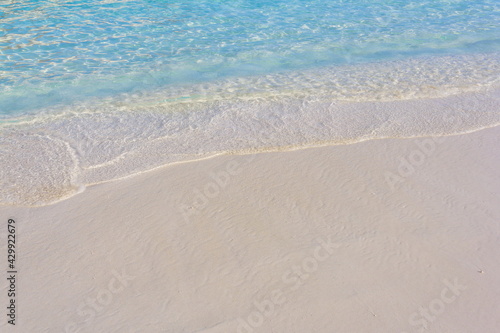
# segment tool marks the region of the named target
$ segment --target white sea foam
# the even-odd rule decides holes
[[[1,180],[0,196],[2,204],[41,205],[50,203],[78,192],[86,185],[121,178],[171,163],[194,160],[224,153],[244,153],[334,144],[342,144],[387,137],[406,137],[457,134],[497,125],[500,121],[499,85],[500,55],[482,55],[430,58],[318,69],[255,77],[234,78],[189,86],[171,87],[152,92],[126,95],[38,112],[35,116],[13,119],[4,122],[0,129]]]

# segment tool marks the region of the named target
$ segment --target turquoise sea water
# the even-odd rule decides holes
[[[494,0],[470,1],[447,0],[401,1],[336,0],[246,1],[147,1],[143,0],[125,1],[86,0],[82,1],[5,1],[0,1],[0,74],[0,113],[3,117],[20,114],[56,104],[86,99],[90,96],[107,96],[122,92],[155,88],[170,84],[209,81],[215,78],[277,72],[337,64],[399,59],[421,55],[432,55],[500,51],[499,27],[500,23],[499,2]]]
[[[0,150],[2,171],[0,201],[9,204],[43,204],[74,193],[84,185],[118,178],[170,163],[224,153],[359,141],[376,137],[450,134],[494,125],[500,120],[497,91],[500,73],[500,2],[493,0],[463,1],[459,0],[383,1],[348,0],[230,1],[95,0],[77,1],[16,1],[0,0]],[[460,110],[460,125],[443,124],[442,118]]]

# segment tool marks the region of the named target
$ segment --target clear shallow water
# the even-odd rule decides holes
[[[4,117],[36,111],[37,108],[87,99],[91,96],[109,96],[117,93],[151,89],[170,84],[206,81],[228,76],[241,76],[340,64],[404,58],[419,55],[500,51],[499,27],[500,23],[499,3],[495,0],[467,1],[453,0],[439,1],[433,0],[411,1],[334,0],[196,1],[135,0],[33,1],[4,1],[0,2],[0,115]]]
[[[235,153],[354,142],[374,138],[462,133],[500,123],[498,92],[500,72],[499,6],[496,1],[244,1],[0,1],[0,202],[6,204],[46,204],[74,194],[88,184],[120,178],[166,164],[230,152]]]

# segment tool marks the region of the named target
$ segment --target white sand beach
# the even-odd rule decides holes
[[[297,0],[228,1],[90,0],[0,0],[0,250],[2,277],[0,284],[0,333],[500,333],[500,0],[393,1]]]
[[[277,332],[398,332],[470,332],[495,333],[500,331],[500,204],[500,153],[500,127],[460,135],[437,138],[392,139],[373,140],[354,144],[242,156],[230,155],[165,167],[122,180],[91,186],[82,193],[52,205],[36,208],[0,207],[1,220],[12,218],[17,222],[18,283],[17,326],[10,328],[19,332],[182,332],[226,333]],[[7,302],[7,281],[2,279],[1,307]],[[6,228],[1,228],[2,253],[6,253]],[[3,314],[0,330],[8,326]]]

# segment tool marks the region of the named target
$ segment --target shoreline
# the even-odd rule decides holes
[[[36,208],[54,205],[78,195],[82,193],[88,188],[104,184],[128,180],[128,179],[152,172],[156,172],[162,169],[190,163],[196,163],[216,158],[227,156],[246,156],[258,154],[274,153],[283,152],[283,153],[311,149],[339,146],[343,146],[360,144],[374,140],[409,140],[433,138],[446,138],[470,134],[498,127],[500,127],[500,123],[484,127],[467,131],[438,136],[430,136],[398,137],[390,137],[370,138],[357,141],[338,143],[334,143],[328,142],[321,144],[320,143],[303,146],[277,147],[267,150],[261,150],[238,152],[223,152],[197,159],[174,162],[169,164],[161,165],[153,168],[128,175],[118,178],[87,184],[81,184],[77,192],[49,203],[37,205],[18,205],[0,204],[0,208],[4,207],[19,208]]]
[[[160,167],[227,154],[242,154],[266,151],[285,151],[329,145],[349,144],[373,139],[441,136],[472,132],[500,124],[500,114],[498,110],[500,88],[480,93],[465,93],[444,98],[385,102],[333,103],[320,100],[290,100],[285,105],[275,102],[245,102],[234,109],[232,105],[213,104],[202,110],[192,110],[188,113],[178,112],[167,113],[117,112],[101,118],[89,113],[40,125],[7,129],[3,130],[5,158],[2,167],[6,171],[0,191],[4,205],[38,206],[51,203],[78,193],[86,186],[124,178],[153,170]],[[204,126],[198,127],[196,119],[203,119]]]

